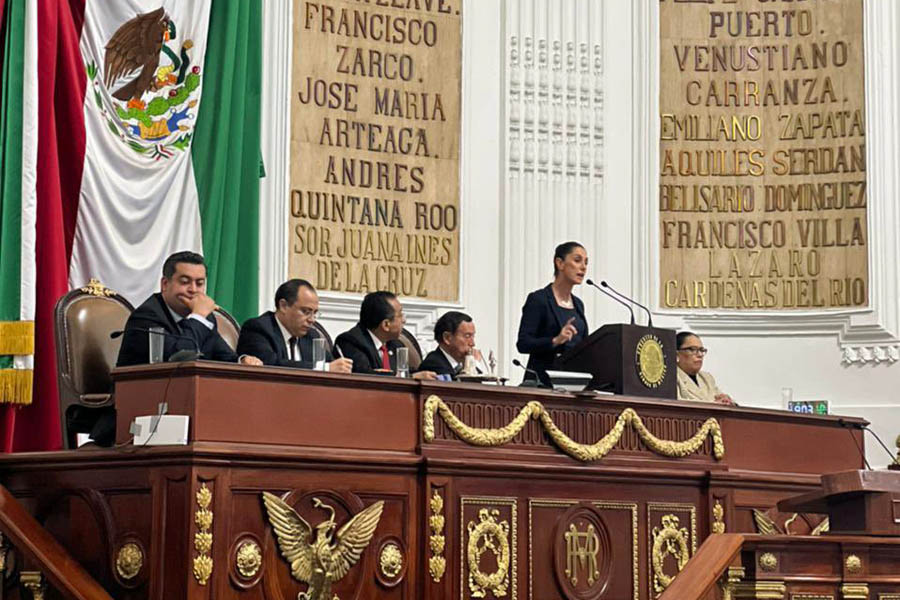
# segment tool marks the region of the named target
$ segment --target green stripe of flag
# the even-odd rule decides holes
[[[18,321],[20,317],[20,289],[22,201],[23,90],[25,21],[25,0],[7,0],[5,9],[3,29],[2,72],[0,79],[0,321]]]
[[[204,254],[210,266],[207,289],[217,303],[227,308],[240,322],[258,314],[260,131],[262,49],[262,8],[260,0],[241,1],[213,0],[209,20],[209,32],[203,76],[202,98],[192,146],[192,158],[198,189]]]

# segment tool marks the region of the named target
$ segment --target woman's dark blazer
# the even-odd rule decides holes
[[[523,307],[516,348],[520,353],[529,354],[527,367],[537,372],[543,384],[550,387],[550,383],[545,373],[546,369],[551,369],[557,356],[576,345],[587,335],[587,320],[585,316],[583,302],[576,296],[572,296],[575,311],[585,323],[584,330],[580,330],[570,342],[556,347],[552,343],[552,339],[560,332],[566,321],[565,314],[555,300],[550,284],[529,294]],[[534,379],[530,374],[526,374],[525,380]]]

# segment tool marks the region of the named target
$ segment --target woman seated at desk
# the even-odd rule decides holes
[[[520,353],[529,354],[527,368],[537,373],[542,385],[551,386],[546,370],[551,369],[556,357],[578,344],[587,334],[588,325],[585,316],[583,302],[571,293],[573,286],[582,283],[585,277],[588,259],[585,249],[581,244],[571,241],[556,246],[554,257],[554,279],[552,283],[529,294],[523,308],[518,334],[517,349]],[[525,373],[525,381],[535,379],[531,371]]]
[[[722,392],[718,388],[714,378],[710,373],[701,371],[707,350],[698,336],[690,331],[682,331],[677,334],[676,341],[677,353],[676,357],[677,367],[677,398],[681,400],[712,402],[730,405],[736,405],[729,395]]]

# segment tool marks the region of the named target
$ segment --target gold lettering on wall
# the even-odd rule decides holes
[[[869,298],[862,0],[822,0],[818,2],[784,3],[735,0],[726,2],[660,2],[660,173],[659,202],[660,304],[670,309],[813,310],[868,306]]]
[[[290,213],[290,276],[308,279],[320,290],[363,294],[377,290],[389,290],[400,295],[443,300],[457,300],[459,284],[459,170],[461,78],[461,0],[388,0],[364,3],[353,0],[295,0],[292,90],[291,189],[287,200]]]

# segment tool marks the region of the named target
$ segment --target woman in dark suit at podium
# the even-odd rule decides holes
[[[523,307],[518,334],[517,349],[520,353],[529,354],[527,368],[537,373],[542,385],[551,386],[546,370],[551,369],[557,356],[574,347],[587,335],[588,326],[585,315],[583,302],[571,292],[573,287],[584,280],[588,263],[588,259],[584,246],[571,240],[557,246],[554,255],[554,279],[552,283],[529,294]],[[526,371],[525,381],[534,380],[534,374]]]

